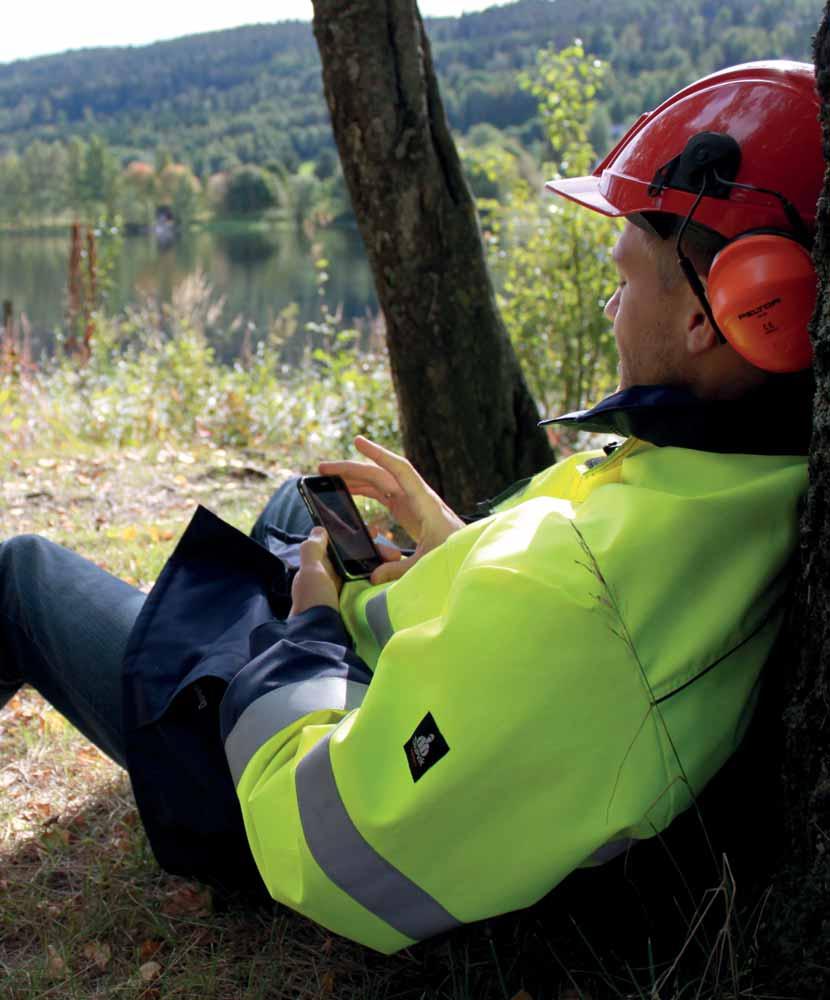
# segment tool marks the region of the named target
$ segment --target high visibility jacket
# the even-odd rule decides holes
[[[601,451],[576,455],[541,473],[488,516],[458,531],[396,582],[379,588],[350,582],[343,589],[340,612],[355,646],[352,651],[335,613],[311,609],[328,630],[316,648],[298,633],[237,671],[222,701],[223,738],[253,857],[271,896],[329,928],[383,952],[392,952],[439,931],[533,903],[578,866],[596,863],[662,830],[681,812],[736,747],[751,709],[760,671],[781,624],[789,561],[796,542],[796,506],[806,487],[806,461],[800,456],[722,453],[654,444],[631,436],[607,458]],[[340,641],[346,651],[336,664],[330,652]]]

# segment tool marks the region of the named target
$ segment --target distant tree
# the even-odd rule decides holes
[[[118,162],[103,138],[94,134],[86,146],[84,155],[82,179],[82,203],[85,208],[97,212],[102,211],[107,215],[112,215],[115,211],[118,184],[120,172]]]
[[[65,206],[61,190],[61,180],[67,171],[68,161],[66,149],[62,144],[56,142],[48,143],[36,141],[27,148],[22,159],[22,167],[26,176],[29,194],[28,203],[28,211],[33,218],[42,219],[58,214]]]
[[[208,206],[213,213],[220,214],[224,211],[225,200],[230,176],[228,172],[222,171],[210,174],[204,186],[205,196]]]
[[[67,151],[67,169],[65,179],[65,201],[72,212],[77,213],[82,211],[87,199],[85,172],[86,143],[78,137],[74,137],[70,142]]]
[[[237,168],[231,172],[224,196],[224,212],[229,215],[253,215],[260,214],[276,204],[276,193],[274,180],[268,172],[256,166],[248,165]]]
[[[133,160],[123,171],[118,207],[119,213],[127,223],[145,226],[150,225],[154,218],[156,203],[156,178],[153,166],[141,160]]]
[[[313,37],[307,24],[277,23],[170,41],[144,47],[73,52],[0,67],[0,155],[15,150],[20,156],[34,140],[67,142],[74,137],[87,142],[95,132],[105,136],[118,160],[125,162],[159,148],[177,162],[190,162],[199,176],[235,167],[242,160],[261,166],[278,158],[293,172],[331,147]],[[762,53],[764,57],[808,58],[810,38],[824,0],[741,0],[730,5],[717,0],[677,0],[670,4],[647,0],[582,0],[578,3],[552,3],[541,0],[517,0],[480,13],[426,22],[434,43],[434,56],[449,123],[463,132],[472,121],[485,120],[528,138],[535,116],[534,102],[515,85],[517,72],[531,64],[539,45],[549,43],[560,49],[579,37],[614,68],[601,102],[607,104],[614,127],[628,124],[649,102],[663,100],[682,80],[665,70],[675,67],[678,51],[689,57],[688,80],[748,53]]]
[[[314,168],[316,175],[319,180],[326,180],[333,176],[339,165],[337,159],[336,153],[332,150],[323,149],[317,156]]]
[[[160,176],[166,168],[173,163],[173,157],[169,149],[164,146],[158,146],[155,152],[155,173]]]
[[[0,159],[0,215],[9,222],[19,222],[24,219],[29,208],[29,188],[24,167],[20,157],[12,153]]]

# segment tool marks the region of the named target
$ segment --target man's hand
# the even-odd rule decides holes
[[[398,579],[424,555],[442,543],[450,535],[464,526],[463,522],[427,484],[408,460],[360,436],[355,439],[355,447],[369,459],[370,463],[351,461],[321,462],[318,469],[322,475],[341,475],[352,493],[375,499],[386,507],[394,518],[413,539],[417,546],[413,556],[402,560],[390,554],[386,546],[378,546],[383,558],[396,560],[386,562],[372,573],[371,582],[375,584]]]
[[[314,527],[308,539],[300,545],[300,567],[294,578],[292,585],[292,606],[288,617],[299,614],[312,607],[323,605],[339,610],[339,593],[342,583],[333,568],[327,555],[327,535],[323,527]]]

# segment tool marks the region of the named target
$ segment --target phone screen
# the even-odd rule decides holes
[[[341,574],[348,577],[366,577],[382,562],[351,496],[342,479],[336,476],[307,476],[299,480],[298,487],[314,521],[325,528],[329,536],[331,556]]]

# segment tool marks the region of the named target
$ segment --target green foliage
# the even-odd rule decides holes
[[[285,22],[210,33],[134,48],[91,49],[0,65],[0,158],[15,151],[19,156],[35,141],[67,144],[74,136],[88,143],[95,134],[107,142],[121,165],[137,158],[152,160],[155,151],[192,166],[199,179],[244,164],[280,164],[291,174],[304,162],[333,157],[334,146],[320,80],[319,60],[310,24]],[[532,66],[542,40],[561,50],[576,38],[612,68],[598,97],[615,127],[626,127],[646,106],[653,106],[690,79],[737,61],[759,58],[810,58],[811,39],[823,11],[823,0],[789,0],[785,5],[767,0],[735,0],[726,6],[709,0],[613,0],[521,0],[457,18],[427,19],[426,26],[450,124],[462,134],[483,121],[510,132],[527,144],[542,136],[534,96],[519,85],[518,74]],[[330,175],[324,162],[320,178]]]
[[[465,172],[472,191],[478,200],[480,210],[485,214],[491,206],[496,206],[510,197],[510,192],[525,183],[520,156],[504,142],[502,134],[493,128],[493,134],[482,144],[480,131],[477,138],[474,130],[464,139],[459,142],[459,151]]]
[[[596,154],[589,141],[589,129],[596,109],[597,97],[606,71],[599,60],[587,58],[581,43],[577,42],[559,52],[549,47],[537,53],[535,70],[519,75],[519,83],[536,98],[557,174],[582,174],[589,171]]]
[[[89,220],[116,210],[132,223],[148,224],[159,201],[125,183],[121,168],[139,159],[154,164],[159,177],[169,165],[187,164],[207,190],[214,175],[248,165],[263,167],[280,180],[275,196],[283,214],[303,226],[310,217],[322,222],[348,212],[348,198],[340,175],[320,81],[319,60],[310,25],[290,22],[241,28],[135,48],[87,50],[0,65],[0,221],[17,224],[79,217]],[[532,70],[541,39],[561,50],[578,38],[611,67],[599,87],[589,132],[593,148],[603,153],[616,133],[688,81],[730,63],[757,58],[810,58],[810,39],[822,13],[823,0],[792,0],[784,6],[768,0],[736,0],[728,6],[697,0],[667,4],[658,0],[556,0],[520,0],[459,18],[427,19],[426,26],[450,124],[463,135],[484,123],[501,130],[504,144],[519,143],[535,158],[552,123],[542,124],[534,93],[521,86],[522,74]],[[486,169],[471,165],[473,187],[481,196],[503,198]],[[194,190],[182,187],[178,193],[183,219],[199,215],[202,205]],[[557,106],[543,100],[542,115],[569,114],[565,92]],[[302,170],[311,163],[311,179]]]
[[[151,300],[116,320],[97,315],[90,359],[81,367],[74,357],[59,356],[43,368],[0,375],[0,439],[9,450],[74,441],[100,445],[133,446],[165,442],[185,447],[195,440],[236,447],[267,448],[296,464],[311,467],[322,454],[345,455],[355,434],[364,433],[393,446],[399,446],[396,405],[382,336],[376,332],[367,346],[358,330],[341,330],[339,318],[323,308],[321,323],[315,327],[318,348],[309,349],[299,365],[288,367],[280,361],[281,347],[296,331],[296,305],[284,310],[262,341],[246,346],[234,364],[224,364],[217,359],[206,335],[218,320],[223,306],[202,274],[196,274],[178,285],[170,305],[160,308]],[[320,269],[321,289],[327,277]]]
[[[342,329],[340,312],[331,312],[325,301],[328,279],[328,261],[313,247],[320,309],[320,322],[305,324],[314,341],[307,350],[301,368],[308,376],[336,389],[336,395],[326,394],[323,411],[329,426],[339,428],[340,439],[346,441],[358,433],[392,448],[399,447],[399,434],[397,406],[389,371],[384,327],[380,320],[376,320],[368,331],[352,328]]]
[[[230,175],[224,197],[224,209],[227,214],[233,216],[258,215],[275,205],[277,200],[275,183],[270,174],[262,168],[250,165],[237,168]]]
[[[83,163],[80,190],[80,207],[89,210],[102,209],[108,218],[114,211],[119,168],[119,164],[106,142],[99,135],[93,135],[86,146]]]
[[[615,282],[610,252],[617,232],[608,220],[559,199],[540,199],[537,189],[519,183],[504,203],[486,202],[492,262],[500,282],[499,305],[531,390],[544,412],[578,409],[613,388],[616,356],[610,325],[603,315],[603,305]],[[548,175],[587,173],[596,155],[587,136],[606,67],[576,44],[558,52],[548,48],[539,54],[535,71],[522,76],[522,84],[538,98],[553,162],[548,165]]]

